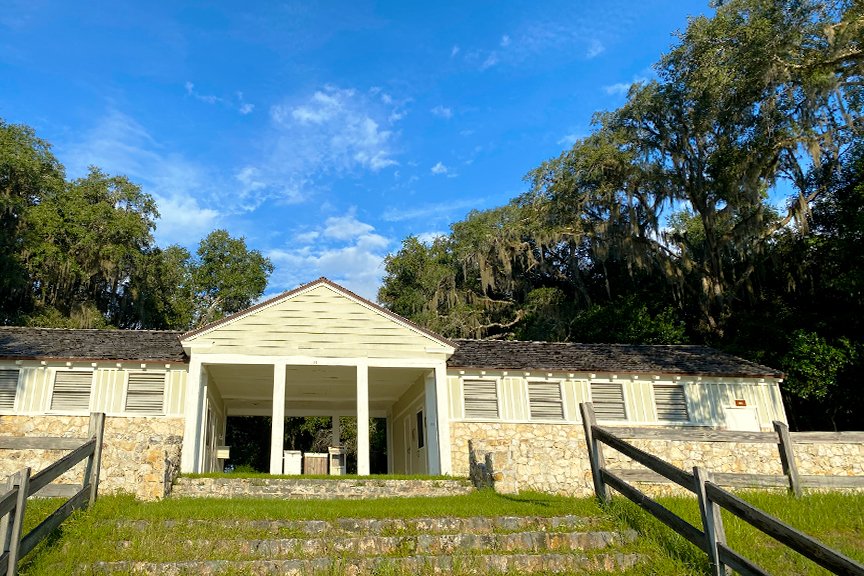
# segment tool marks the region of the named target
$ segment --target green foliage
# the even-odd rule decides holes
[[[854,345],[846,338],[839,339],[835,344],[831,344],[817,333],[800,330],[792,334],[789,350],[783,360],[783,368],[787,374],[786,390],[804,399],[823,399],[835,392],[838,385],[838,375],[856,360],[857,354]]]
[[[864,10],[860,2],[805,0],[731,0],[717,4],[713,16],[694,18],[656,66],[657,80],[633,86],[623,107],[596,115],[593,132],[525,176],[530,190],[503,207],[470,214],[432,248],[414,242],[389,261],[381,301],[418,322],[451,336],[600,342],[705,343],[790,372],[783,385],[790,419],[796,428],[859,428],[864,398],[853,375],[864,368],[860,350],[864,328],[864,149],[861,145],[864,67]],[[397,297],[410,275],[410,305],[401,305]],[[778,209],[776,194],[789,191],[785,209]],[[424,277],[434,259],[434,281]]]
[[[594,305],[580,312],[573,321],[572,330],[573,340],[583,342],[610,342],[626,344],[677,344],[688,343],[685,327],[672,308],[666,308],[656,314],[651,314],[647,305],[638,301],[632,297],[623,297],[604,305]]]
[[[29,300],[29,282],[23,261],[24,235],[28,225],[29,210],[40,202],[43,197],[63,187],[64,169],[53,155],[47,142],[37,137],[31,128],[21,125],[9,125],[0,118],[0,324],[16,321]]]
[[[198,326],[212,322],[248,307],[262,295],[267,285],[267,280],[274,268],[272,262],[257,250],[249,250],[243,238],[233,238],[224,230],[215,230],[200,242],[197,252],[197,258],[191,274],[195,306],[194,321]]]
[[[38,138],[30,127],[7,124],[0,119],[0,323],[73,328],[128,328],[187,329],[222,317],[247,307],[263,294],[274,265],[258,251],[248,249],[243,238],[233,238],[224,230],[216,230],[201,241],[194,260],[185,248],[174,245],[162,250],[155,245],[152,234],[158,214],[155,199],[123,175],[108,175],[93,166],[85,177],[66,182],[63,167],[51,153],[50,144]]]

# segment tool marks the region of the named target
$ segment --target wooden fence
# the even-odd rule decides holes
[[[595,492],[600,501],[607,502],[611,499],[606,486],[613,488],[664,523],[708,555],[713,576],[728,575],[727,566],[746,576],[771,576],[756,565],[727,546],[720,508],[724,509],[786,546],[791,548],[835,574],[841,575],[864,576],[864,566],[753,506],[717,485],[712,474],[701,467],[694,467],[692,473],[680,469],[634,446],[607,429],[597,426],[592,403],[584,403],[580,405]],[[702,524],[701,530],[675,514],[627,482],[618,471],[610,471],[606,466],[601,444],[606,444],[647,468],[655,474],[684,488],[697,496]],[[791,491],[797,491],[793,481],[794,459],[787,454],[782,465]],[[782,445],[782,432],[772,439]],[[676,440],[682,440],[682,434],[678,431]],[[712,438],[718,432],[709,432]]]
[[[0,437],[0,449],[22,450],[26,449],[71,450],[71,452],[32,476],[28,466],[8,478],[8,491],[0,495],[0,542],[2,549],[0,556],[0,575],[14,576],[17,572],[17,563],[76,510],[91,505],[97,498],[104,427],[104,413],[92,413],[87,438],[62,438]],[[69,491],[64,488],[52,490],[49,484],[86,458],[82,485],[74,485],[74,494],[47,518],[22,538],[23,523],[28,498],[41,491],[41,496],[55,495]]]

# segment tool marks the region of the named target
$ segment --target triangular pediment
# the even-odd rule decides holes
[[[430,332],[326,279],[322,278],[181,336],[181,341],[188,352],[199,350],[209,353],[234,353],[271,356],[276,355],[291,356],[396,358],[450,355],[454,350],[453,344],[442,337]]]

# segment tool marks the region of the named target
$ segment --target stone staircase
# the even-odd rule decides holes
[[[401,497],[430,497],[463,495],[475,490],[470,480],[466,479],[366,479],[356,479],[254,478],[211,478],[179,477],[172,488],[171,497],[199,497],[305,499],[355,499]]]
[[[497,517],[388,519],[286,520],[177,520],[116,522],[110,526],[116,540],[110,544],[123,551],[124,561],[95,561],[79,567],[82,574],[150,574],[169,575],[206,574],[365,575],[484,574],[570,574],[620,571],[636,565],[640,559],[628,547],[637,537],[632,531],[608,531],[592,529],[597,520],[572,516],[532,517]],[[153,542],[157,542],[161,558],[152,559]],[[199,539],[194,538],[195,533],[208,535]]]

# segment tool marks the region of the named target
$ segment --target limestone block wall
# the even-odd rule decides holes
[[[144,500],[158,499],[166,495],[179,471],[180,453],[182,445],[183,419],[159,417],[106,417],[100,482],[100,493],[128,492]],[[85,437],[88,430],[89,416],[20,416],[2,415],[0,419],[0,436],[53,437]],[[0,477],[12,473],[28,465],[36,472],[64,455],[69,451],[29,450],[0,450]],[[80,483],[83,476],[83,462],[59,479],[60,483]]]
[[[503,492],[531,490],[578,496],[593,495],[593,486],[582,424],[540,424],[497,422],[456,422],[451,422],[451,438],[453,474],[466,476],[470,473],[469,440],[473,446],[475,462],[490,462],[496,490]],[[659,440],[632,440],[632,444],[687,471],[698,465],[717,472],[781,475],[782,469],[777,444],[675,441]],[[834,440],[828,443],[796,442],[793,432],[794,452],[800,475],[851,476],[864,476],[864,442]],[[609,447],[603,446],[607,466],[614,469],[638,469],[642,467]],[[652,493],[668,493],[670,486],[639,484]]]
[[[485,454],[491,454],[493,476],[496,490],[509,493],[530,490],[559,494],[587,496],[593,493],[590,469],[581,425],[565,424],[536,424],[493,422],[451,422],[451,456],[454,476],[470,476],[468,442],[471,441],[478,461],[484,461]]]
[[[804,475],[857,476],[864,476],[864,442],[846,442],[838,441],[827,443],[795,442],[795,433],[791,433],[799,474]]]

